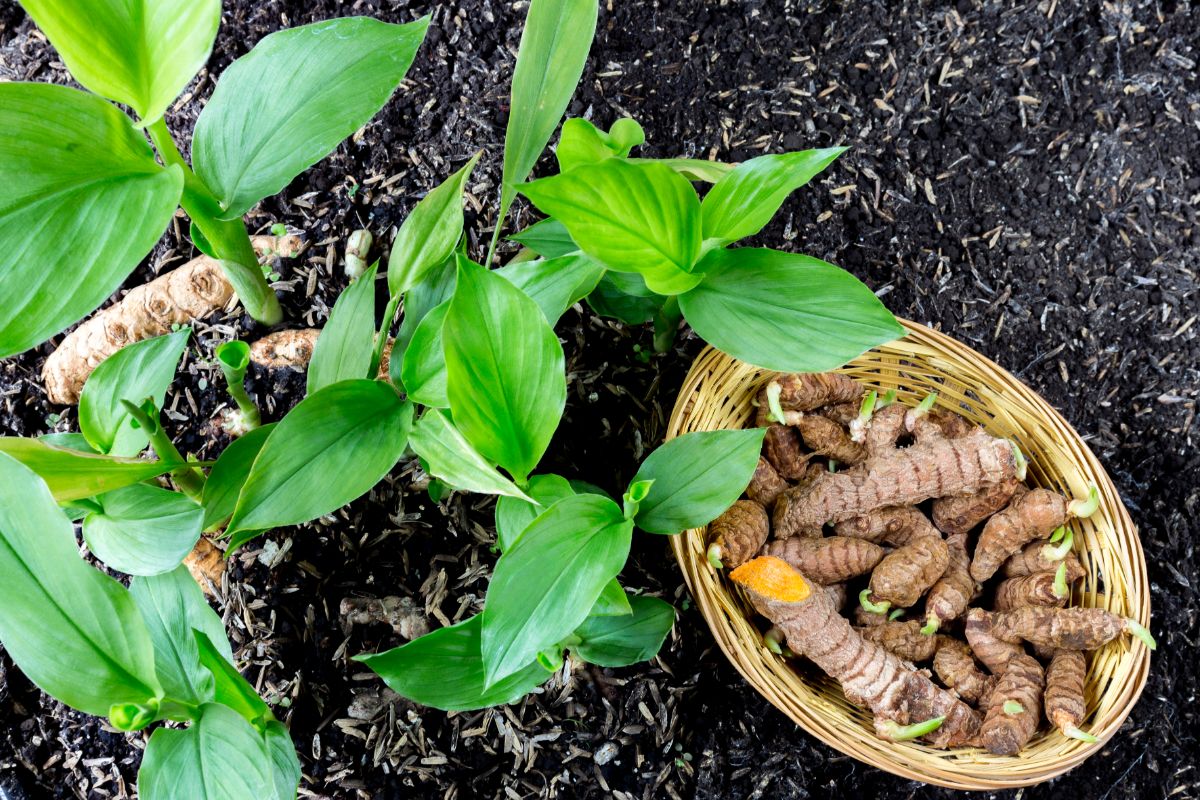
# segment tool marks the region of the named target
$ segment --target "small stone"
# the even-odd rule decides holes
[[[610,762],[617,756],[619,749],[617,744],[611,741],[605,743],[594,753],[593,758],[596,764],[602,766]]]

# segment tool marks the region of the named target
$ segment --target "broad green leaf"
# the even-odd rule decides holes
[[[119,401],[123,399],[140,406],[146,398],[154,398],[155,408],[161,408],[191,333],[190,327],[176,332],[127,345],[100,362],[84,384],[79,401],[79,427],[91,445],[99,452],[116,456],[135,456],[150,443],[146,432],[132,426],[133,419]]]
[[[629,159],[635,162],[648,161],[654,161],[670,168],[691,181],[697,181],[715,184],[735,168],[735,164],[698,159],[680,158],[640,159]]]
[[[597,617],[604,617],[623,616],[634,613],[628,596],[618,580],[614,578],[604,588],[601,594],[597,599],[589,613],[589,619]]]
[[[373,354],[375,331],[375,277],[378,264],[373,264],[349,285],[338,299],[325,326],[317,339],[307,373],[307,393],[312,394],[329,385],[344,380],[376,377],[368,374]]]
[[[222,621],[208,605],[201,590],[186,568],[182,565],[169,572],[151,577],[136,578],[130,584],[129,590],[149,631],[154,650],[156,673],[168,698],[193,705],[200,705],[213,700],[215,683],[212,673],[202,665],[193,629],[203,630],[213,642],[219,643],[229,650]]]
[[[228,220],[242,216],[260,200],[279,192],[295,177],[332,151],[339,143],[363,126],[382,108],[406,74],[426,33],[429,17],[399,26],[364,17],[345,17],[302,26],[270,34],[225,70],[196,124],[191,152],[196,173],[218,198]]]
[[[618,319],[629,325],[641,325],[654,319],[662,307],[666,299],[649,291],[641,277],[635,273],[622,273],[609,271],[605,273],[587,299],[589,304],[597,314]]]
[[[508,677],[485,689],[484,668],[481,656],[481,615],[477,615],[454,625],[436,630],[400,647],[378,654],[359,655],[354,657],[377,673],[392,690],[413,701],[445,711],[466,711],[507,704],[516,701],[546,681],[552,675],[534,659]]]
[[[162,168],[156,161],[147,140],[117,108],[98,97],[67,87],[38,83],[0,83],[0,174],[0,279],[0,359],[32,348],[92,311],[114,292],[159,239],[174,214],[184,185],[179,167]]]
[[[506,131],[499,227],[516,193],[516,185],[528,177],[559,123],[580,79],[594,35],[598,12],[597,0],[531,0],[522,35],[512,81],[510,109]]]
[[[155,478],[170,471],[179,465],[164,462],[119,458],[85,453],[74,449],[54,446],[40,440],[14,437],[0,437],[0,454],[5,454],[18,461],[34,472],[46,483],[57,502],[64,503],[91,497]]]
[[[276,797],[269,753],[262,735],[248,722],[231,709],[215,702],[201,707],[199,720],[188,729],[181,730],[162,728],[154,732],[147,746],[138,775],[139,797],[143,800],[235,800]]]
[[[680,308],[696,333],[724,352],[756,366],[784,372],[823,371],[839,367],[869,349],[903,336],[905,331],[868,287],[844,269],[808,256],[756,248],[712,251],[698,267],[705,279],[698,287],[679,297]]]
[[[561,476],[549,474],[531,476],[526,489],[533,502],[514,496],[500,497],[497,501],[494,515],[497,535],[497,543],[501,551],[508,551],[534,519],[559,500],[577,494],[568,481]]]
[[[0,455],[0,643],[21,671],[39,688],[68,705],[93,716],[106,716],[114,704],[145,704],[161,697],[162,691],[155,674],[153,644],[130,594],[121,584],[87,564],[79,556],[73,528],[37,475],[11,457]]]
[[[605,272],[604,266],[582,253],[575,253],[557,258],[512,263],[495,272],[511,282],[537,303],[550,325],[554,326],[565,311],[592,292]]]
[[[402,321],[394,343],[389,364],[389,377],[396,386],[403,387],[402,375],[404,355],[419,325],[428,313],[453,295],[456,284],[457,273],[456,258],[452,256],[442,264],[426,273],[425,277],[404,294]]]
[[[232,709],[244,719],[258,727],[262,727],[273,718],[271,711],[252,686],[235,668],[224,633],[216,641],[204,630],[193,627],[192,634],[196,643],[201,663],[214,677],[214,698],[216,702]]]
[[[645,143],[644,131],[633,118],[623,118],[615,122],[610,132],[604,132],[587,120],[580,118],[570,118],[564,122],[556,155],[560,170],[564,172],[574,167],[614,157],[627,157],[633,147]]]
[[[698,284],[701,276],[690,274],[701,252],[701,228],[700,201],[688,180],[655,161],[634,163],[614,157],[600,162],[579,166],[571,171],[521,185],[520,191],[543,212],[562,222],[583,251],[614,271],[640,273],[651,290],[661,294],[678,294]]]
[[[430,270],[445,262],[453,254],[455,246],[462,236],[464,220],[463,195],[467,181],[480,156],[476,154],[458,171],[418,202],[401,226],[392,245],[387,274],[390,292],[394,296],[404,293],[421,281]]]
[[[405,351],[401,373],[402,383],[411,400],[417,404],[444,409],[450,405],[447,395],[447,372],[442,331],[445,318],[451,303],[447,300],[428,312],[418,325]]]
[[[706,524],[717,517],[736,501],[749,483],[757,464],[765,429],[725,430],[686,433],[667,442],[647,457],[631,483],[646,480],[654,480],[648,495],[641,503],[635,520],[639,528],[652,533],[674,534]]]
[[[413,404],[401,400],[390,385],[377,381],[361,379],[336,383],[306,397],[275,426],[259,453],[244,484],[229,526],[231,551],[265,529],[307,522],[329,513],[367,493],[388,473],[405,452],[412,423]]]
[[[727,244],[758,233],[771,219],[791,192],[806,184],[845,151],[845,146],[757,157],[740,164],[717,182],[705,197],[702,206],[704,239],[716,239],[721,244]]]
[[[458,284],[443,326],[444,349],[447,366],[447,393],[457,427],[484,457],[508,470],[520,484],[540,460],[561,418],[566,399],[565,360],[561,345],[538,305],[511,283],[460,256]]]
[[[131,107],[145,125],[159,119],[208,59],[221,19],[221,0],[21,0],[21,4],[55,47],[75,79],[87,89]]]
[[[509,236],[510,240],[515,241],[546,259],[551,259],[571,254],[579,251],[579,247],[571,238],[564,225],[559,221],[551,218],[540,221],[520,232]]]
[[[270,423],[250,431],[232,442],[222,452],[213,466],[205,483],[202,498],[204,513],[203,527],[205,531],[214,529],[230,519],[236,507],[238,497],[254,462],[276,423]]]
[[[143,576],[155,575],[175,569],[191,551],[200,537],[204,512],[200,505],[180,493],[145,484],[137,484],[98,496],[94,500],[102,506],[103,511],[90,513],[83,521],[83,534],[90,550],[107,566],[125,574]]]
[[[585,661],[604,667],[623,667],[651,659],[658,653],[675,620],[675,610],[670,604],[653,597],[636,596],[628,599],[633,613],[622,616],[591,616],[575,630],[575,636],[582,640],[572,648],[576,654]]]
[[[98,454],[82,433],[74,432],[53,432],[37,436],[38,440],[55,447],[91,454]]]
[[[279,721],[269,721],[263,734],[271,765],[271,772],[275,791],[274,800],[295,800],[302,775],[300,763],[289,730]]]
[[[446,412],[434,409],[426,412],[413,426],[410,443],[412,448],[424,461],[430,474],[457,488],[478,493],[502,495],[527,500],[527,496],[514,484],[497,470],[494,465],[478,453],[454,425]]]
[[[594,495],[578,495],[560,500],[533,521],[497,562],[482,615],[482,650],[488,686],[521,670],[541,653],[561,641],[583,622],[604,588],[620,571],[628,555],[631,543],[632,522],[623,519],[620,508],[610,500]]]

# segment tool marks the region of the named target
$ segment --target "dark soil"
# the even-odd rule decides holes
[[[1200,458],[1193,447],[1200,352],[1196,204],[1200,199],[1199,11],[1191,2],[984,2],[930,3],[662,0],[655,3],[605,3],[587,74],[570,111],[607,125],[624,113],[637,117],[649,136],[643,154],[741,160],[760,153],[844,143],[854,147],[819,180],[792,198],[760,242],[812,254],[848,267],[875,288],[894,312],[949,332],[1013,371],[1063,411],[1104,461],[1138,522],[1148,557],[1159,646],[1147,689],[1118,737],[1080,769],[1013,797],[1199,797],[1196,644],[1200,631],[1198,532]],[[680,621],[658,660],[623,670],[566,670],[540,694],[512,707],[451,716],[378,696],[381,682],[347,658],[398,643],[387,627],[342,631],[336,609],[342,597],[398,595],[422,599],[435,627],[479,608],[491,562],[490,500],[458,495],[434,505],[410,463],[368,496],[317,524],[272,533],[234,560],[221,608],[248,673],[289,723],[303,762],[307,796],[344,798],[473,797],[762,798],[949,796],[867,767],[816,742],[756,695],[715,648],[661,537],[640,535],[623,581],[674,601]],[[367,226],[384,243],[415,202],[480,147],[488,151],[473,180],[467,220],[477,256],[492,224],[511,69],[525,3],[472,0],[437,4],[396,0],[238,2],[228,2],[217,51],[170,121],[186,132],[220,71],[269,31],[341,14],[363,13],[403,22],[432,11],[431,33],[405,85],[376,121],[250,217],[257,230],[279,221],[307,234],[311,248],[279,270],[289,320],[320,326],[342,286],[341,242],[351,230]],[[661,437],[675,393],[701,343],[688,334],[670,354],[645,358],[652,336],[573,310],[560,323],[572,374],[569,408],[545,467],[616,490]],[[144,738],[115,733],[43,696],[0,654],[0,798],[130,797]],[[186,449],[209,453],[217,441],[209,422],[221,400],[208,359],[215,340],[262,332],[236,318],[202,326],[170,403],[175,431]],[[48,346],[0,363],[0,434],[25,436],[73,426],[73,410],[48,406],[37,377]],[[0,79],[65,82],[64,67],[12,0],[0,0]],[[194,254],[176,231],[167,236],[129,286]],[[258,376],[275,418],[300,397],[300,376]]]

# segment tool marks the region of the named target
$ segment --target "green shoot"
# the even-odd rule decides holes
[[[780,397],[782,389],[781,384],[776,381],[772,381],[767,387],[766,391],[770,412],[770,419],[780,424],[785,424],[785,418],[783,410],[780,403]]]
[[[1093,744],[1099,742],[1098,738],[1093,735],[1082,730],[1075,726],[1068,726],[1061,731],[1066,737]]]
[[[868,588],[860,592],[859,599],[861,605],[863,609],[871,613],[883,615],[887,613],[891,606],[890,602],[886,601],[879,604],[870,600],[871,590]]]
[[[1131,634],[1143,642],[1152,651],[1157,649],[1156,641],[1148,629],[1132,619],[1126,618],[1126,627]]]
[[[1012,700],[1007,700],[1003,705],[1002,709],[1005,714],[1011,716],[1023,713],[1025,710],[1024,706],[1019,702]]]
[[[763,642],[767,649],[774,654],[779,655],[783,654],[783,644],[784,635],[782,630],[773,626],[763,635]]]
[[[883,733],[892,741],[899,742],[912,740],[929,734],[937,730],[945,720],[945,716],[939,716],[922,722],[905,725],[901,725],[891,720],[887,720],[882,723]]]
[[[261,425],[261,417],[259,409],[245,390],[244,381],[250,362],[250,348],[244,341],[234,340],[222,344],[216,349],[215,354],[221,370],[227,382],[228,392],[239,408],[240,414],[235,427],[244,432],[255,429]]]
[[[1068,506],[1068,513],[1079,518],[1086,518],[1092,516],[1099,508],[1100,499],[1098,487],[1094,484],[1090,484],[1087,499],[1083,501],[1077,500],[1073,500]]]
[[[139,406],[123,398],[119,401],[133,419],[133,425],[145,431],[149,437],[151,447],[163,462],[181,465],[170,473],[176,484],[182,492],[195,501],[201,502],[205,479],[202,474],[190,466],[163,429],[159,421],[159,412],[152,398],[148,398]]]
[[[931,611],[927,616],[927,624],[921,628],[920,632],[926,636],[932,636],[937,632],[940,626],[940,618]]]
[[[1069,593],[1069,588],[1066,579],[1066,573],[1067,565],[1065,561],[1060,564],[1055,573],[1055,577],[1053,587],[1054,595],[1060,599],[1065,599]]]
[[[894,621],[905,615],[905,609],[899,608],[893,610],[888,616],[888,621]]]
[[[1027,474],[1028,462],[1026,458],[1016,443],[1010,439],[1009,442],[1013,452],[1015,467],[1015,477],[1021,481],[1025,480]]]
[[[719,570],[725,568],[721,559],[722,553],[722,549],[719,544],[713,543],[708,547],[706,555],[709,563],[714,569]]]

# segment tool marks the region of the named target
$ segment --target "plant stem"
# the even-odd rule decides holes
[[[237,405],[242,415],[244,423],[248,429],[252,430],[261,426],[261,415],[258,407],[249,396],[241,382],[229,382],[228,387],[228,392]]]
[[[183,493],[196,502],[201,502],[205,479],[199,472],[190,466],[166,433],[157,419],[152,417],[142,408],[126,400],[122,400],[122,405],[134,418],[138,424],[149,436],[151,446],[162,461],[181,465],[170,473],[176,484]]]
[[[657,353],[664,353],[669,350],[675,339],[682,316],[677,296],[673,295],[668,298],[660,309],[655,315],[654,322],[654,348]]]
[[[383,353],[396,314],[403,295],[398,294],[391,297],[385,311],[378,333],[367,377],[372,379],[377,376]]]
[[[227,220],[220,219],[221,209],[213,194],[195,174],[179,152],[162,117],[146,129],[165,164],[181,167],[184,177],[184,188],[180,204],[211,244],[220,261],[225,274],[248,313],[259,322],[269,326],[277,324],[282,320],[283,314],[277,297],[263,274],[243,221],[239,219]]]

